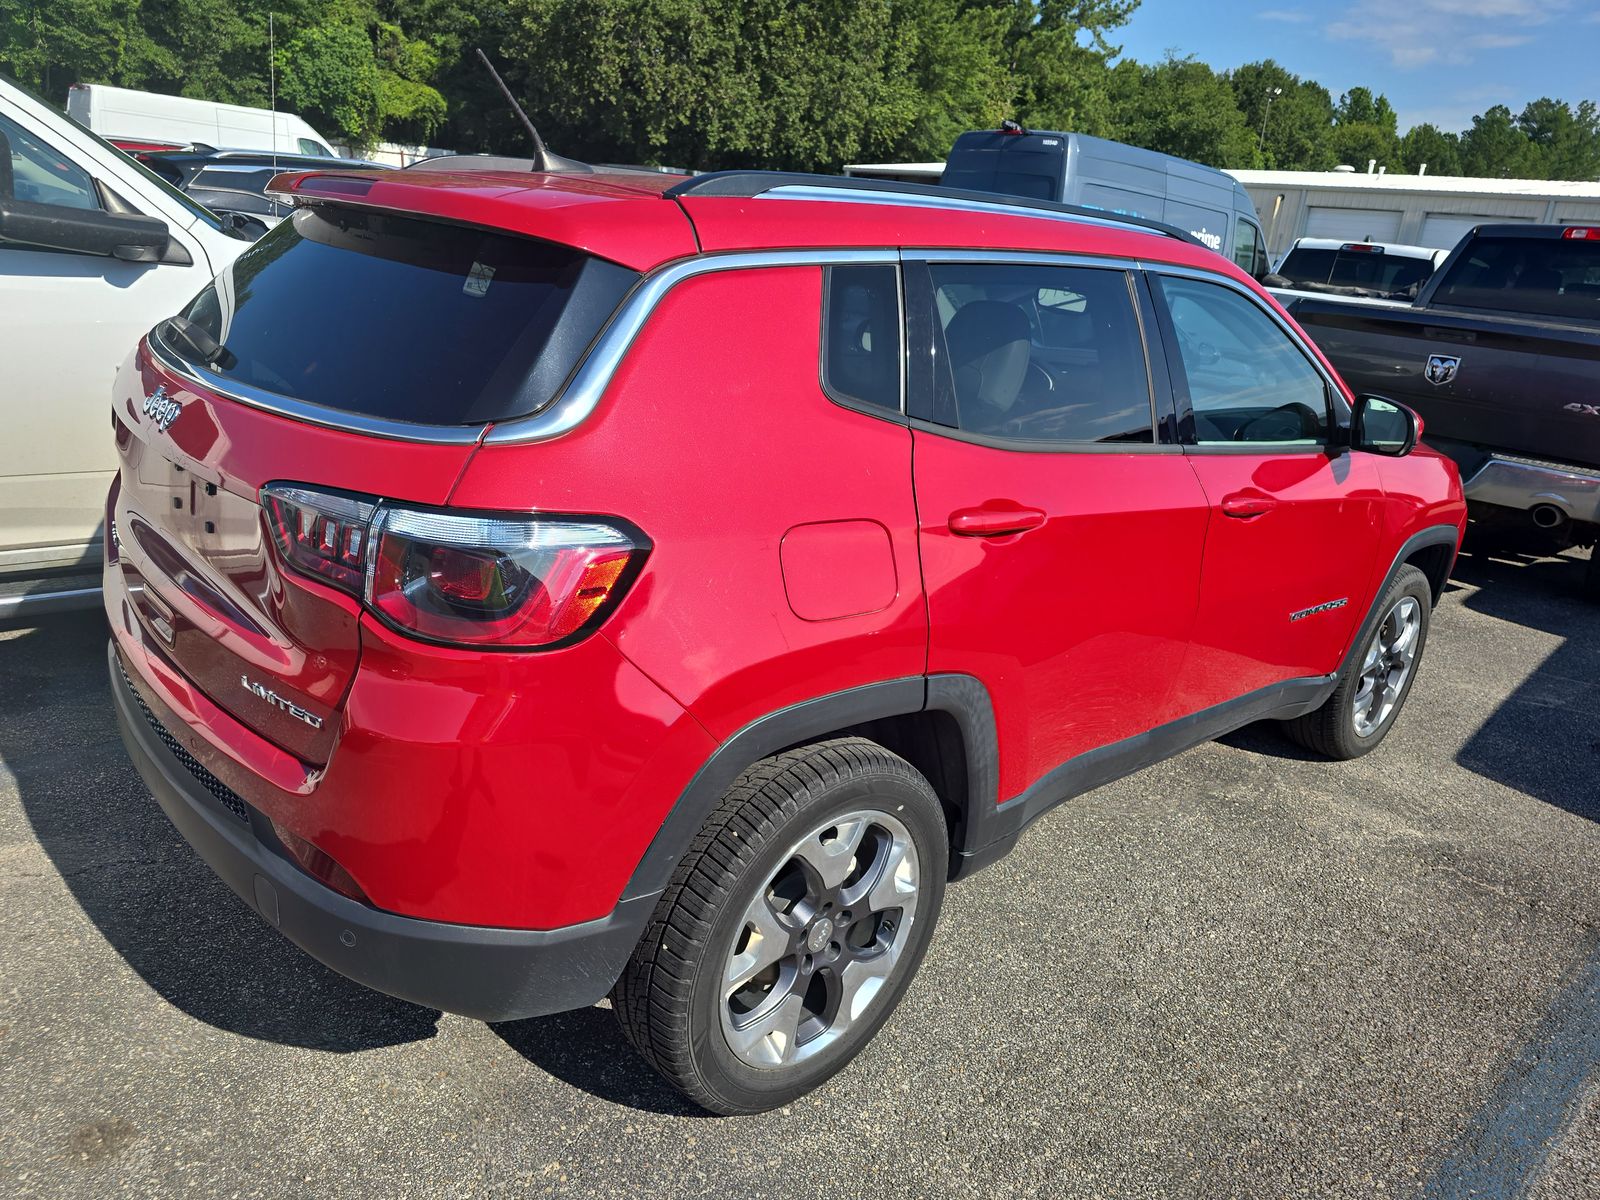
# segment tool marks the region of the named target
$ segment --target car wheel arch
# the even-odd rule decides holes
[[[906,759],[926,777],[945,808],[954,851],[960,849],[972,823],[968,818],[974,804],[997,804],[998,762],[994,716],[987,690],[975,676],[939,674],[875,682],[790,705],[752,721],[724,741],[704,763],[671,807],[624,890],[622,900],[661,893],[692,841],[734,780],[752,765],[780,752],[841,737],[863,737]]]

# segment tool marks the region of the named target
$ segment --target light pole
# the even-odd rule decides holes
[[[1283,91],[1282,87],[1270,87],[1265,90],[1266,98],[1261,129],[1258,139],[1258,155],[1262,152],[1264,145],[1264,139],[1270,112],[1270,107],[1273,101],[1282,95]]]

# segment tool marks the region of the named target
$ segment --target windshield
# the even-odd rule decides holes
[[[1298,248],[1289,254],[1276,273],[1297,285],[1322,284],[1333,287],[1354,289],[1381,295],[1403,292],[1425,281],[1433,272],[1432,260],[1369,250],[1359,250]]]
[[[1434,304],[1535,315],[1587,322],[1600,321],[1600,242],[1567,238],[1487,237],[1474,240],[1440,285],[1433,298]]]

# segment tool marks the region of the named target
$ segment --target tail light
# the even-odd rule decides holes
[[[632,526],[611,519],[534,514],[466,514],[423,509],[286,484],[270,484],[262,490],[263,504],[278,552],[289,567],[355,595],[378,617],[402,632],[440,643],[512,649],[554,648],[579,639],[605,619],[635,578],[651,546]]]
[[[1562,238],[1570,240],[1600,240],[1600,228],[1588,227],[1567,227],[1562,234]]]

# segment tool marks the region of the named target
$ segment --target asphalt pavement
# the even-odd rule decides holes
[[[769,1116],[719,1120],[691,1110],[629,1053],[606,1007],[494,1027],[391,1000],[344,981],[286,943],[219,883],[172,830],[126,760],[108,703],[102,619],[85,613],[0,632],[0,1195],[33,1196],[449,1197],[486,1195],[796,1197],[1420,1196],[1433,1200],[1600,1197],[1600,608],[1578,599],[1581,555],[1541,560],[1464,559],[1439,611],[1408,711],[1381,751],[1348,765],[1318,762],[1266,727],[1254,727],[1088,795],[1039,822],[1011,857],[951,891],[931,953],[900,1011],[863,1055],[823,1091]]]

